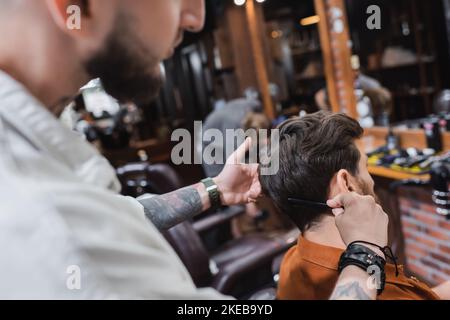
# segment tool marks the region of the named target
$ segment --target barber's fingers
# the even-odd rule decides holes
[[[327,201],[327,205],[333,209],[341,208],[344,207],[344,208],[352,203],[357,199],[358,196],[359,195],[353,192],[348,192],[346,193],[342,193],[331,199]]]
[[[259,180],[259,171],[258,173],[259,164],[248,164],[246,169],[248,174],[251,178],[251,185],[248,192],[248,196],[251,200],[251,202],[255,202],[262,194],[262,187]]]
[[[377,207],[377,209],[382,211],[382,209],[376,202],[374,197],[367,195],[363,196],[358,194],[354,192],[344,193],[340,194],[334,198],[327,201],[327,205],[332,208],[333,214],[337,217],[345,212],[345,210],[355,205],[361,204],[370,205],[365,209],[369,209]]]
[[[332,208],[332,213],[337,217],[343,214],[344,212],[343,206],[341,203],[341,199],[340,197],[336,197],[333,199],[331,199],[327,201],[327,205],[331,208]]]
[[[337,209],[333,209],[332,212],[332,213],[337,217],[341,215],[345,212],[343,208],[335,208]]]
[[[227,161],[228,164],[240,164],[244,159],[247,152],[250,148],[252,144],[252,140],[249,136],[242,145],[231,155]]]
[[[255,202],[261,197],[262,193],[262,189],[260,185],[261,184],[257,184],[253,186],[249,192],[248,197],[251,201],[251,202]]]
[[[332,199],[331,199],[327,201],[327,205],[331,208],[335,209],[336,208],[341,208],[342,206],[339,201],[335,198],[334,198]]]

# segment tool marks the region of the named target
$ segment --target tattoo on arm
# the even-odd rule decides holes
[[[335,289],[330,299],[333,300],[371,300],[371,299],[360,285],[361,284],[357,281],[353,281],[355,282],[350,282],[339,286]]]
[[[157,196],[139,201],[144,207],[145,214],[154,224],[159,230],[166,230],[182,222],[195,216],[203,211],[203,205],[201,197],[198,191],[195,187],[188,187],[163,195]]]

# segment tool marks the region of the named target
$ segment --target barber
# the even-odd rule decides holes
[[[110,298],[177,299],[221,299],[226,298],[212,289],[196,289],[190,276],[173,250],[157,229],[167,228],[208,208],[219,199],[223,205],[253,202],[260,194],[257,167],[236,162],[250,146],[250,140],[236,151],[218,177],[172,193],[154,198],[143,205],[134,199],[120,196],[118,180],[112,167],[95,149],[61,124],[55,117],[71,97],[91,78],[100,78],[107,92],[122,102],[146,103],[156,96],[159,86],[159,62],[170,57],[185,31],[197,32],[202,29],[204,21],[204,0],[53,0],[39,1],[1,0],[0,6],[0,136],[0,299],[106,299]],[[361,238],[376,242],[386,238],[388,224],[382,212],[367,199],[349,195],[335,200],[336,209],[343,207],[338,226],[346,242]],[[369,278],[368,274],[350,266],[344,269],[333,298],[375,298],[370,290],[363,297],[358,291],[342,290]],[[358,214],[360,234],[355,234],[353,224]]]

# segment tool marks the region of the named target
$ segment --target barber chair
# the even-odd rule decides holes
[[[179,188],[182,183],[177,174],[172,168],[164,164],[160,164],[150,165],[146,162],[140,162],[138,163],[132,163],[124,166],[117,169],[117,174],[122,186],[122,194],[128,196],[136,197],[136,198],[145,194],[162,194],[170,192]]]
[[[211,252],[207,250],[201,236],[205,232],[222,224],[227,223],[236,216],[244,213],[244,206],[233,206],[221,210],[217,213],[195,222],[186,221],[162,233],[182,260],[194,281],[198,287],[212,287],[225,294],[238,297],[250,296],[255,289],[270,285],[274,285],[271,267],[273,259],[287,251],[296,242],[296,237],[289,233],[284,236],[252,235],[229,241],[216,250]],[[144,193],[162,194],[178,189],[182,187],[181,180],[177,174],[170,166],[162,164],[154,165],[142,163],[128,165],[117,170],[119,178],[123,185],[125,195],[138,196]]]

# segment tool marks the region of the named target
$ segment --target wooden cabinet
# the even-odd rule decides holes
[[[449,85],[443,78],[441,70],[448,67],[449,61],[446,31],[444,24],[444,15],[441,1],[401,0],[396,1],[380,0],[346,0],[347,5],[351,36],[355,53],[359,56],[362,63],[362,72],[376,79],[392,93],[394,105],[391,120],[395,122],[410,119],[420,118],[433,113],[433,102],[435,95],[444,87]],[[366,26],[365,9],[370,5],[376,5],[381,8],[381,30],[369,30]]]

